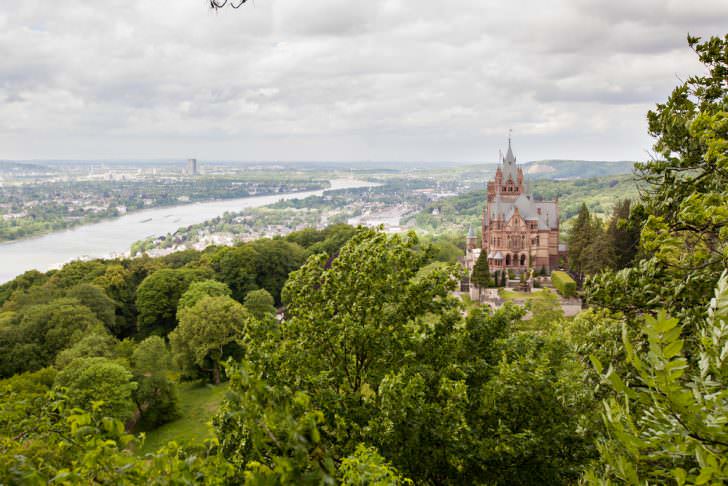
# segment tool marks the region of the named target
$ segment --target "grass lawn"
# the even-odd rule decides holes
[[[205,439],[213,437],[213,431],[209,422],[218,409],[227,389],[227,384],[224,383],[218,386],[196,383],[182,383],[178,387],[181,418],[146,433],[146,441],[138,453],[143,454],[152,452],[172,441],[182,444],[191,441],[201,442]]]
[[[503,289],[499,289],[499,294],[501,298],[507,301],[518,300],[522,300],[541,299],[545,297],[545,295],[551,292],[549,289],[536,290],[533,292],[521,292]]]

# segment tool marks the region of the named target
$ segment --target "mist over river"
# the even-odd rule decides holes
[[[226,212],[235,212],[246,208],[259,207],[271,204],[281,200],[299,199],[314,195],[321,195],[326,190],[373,186],[377,184],[353,179],[335,179],[330,181],[331,187],[327,189],[294,193],[289,193],[196,203],[137,211],[115,219],[81,226],[48,234],[33,238],[4,243],[0,243],[0,284],[10,280],[26,271],[33,269],[44,271],[57,267],[71,260],[82,258],[99,258],[126,253],[134,242],[153,236],[158,236],[173,232],[179,228],[199,223],[220,216]]]

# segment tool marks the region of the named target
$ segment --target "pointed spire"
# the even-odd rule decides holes
[[[470,223],[467,236],[469,238],[474,238],[475,236],[474,231],[472,227],[472,223],[471,225]]]
[[[505,158],[505,162],[511,164],[515,163],[516,160],[512,150],[511,143],[511,134],[512,130],[509,130],[508,143],[508,149]]]

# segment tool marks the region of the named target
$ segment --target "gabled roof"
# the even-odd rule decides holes
[[[517,209],[522,219],[526,221],[538,221],[538,229],[556,229],[558,226],[558,208],[555,202],[536,202],[526,195],[522,194],[512,200],[507,200],[499,195],[496,196],[491,207],[490,216],[491,220],[498,219],[502,217],[505,222],[510,221]]]

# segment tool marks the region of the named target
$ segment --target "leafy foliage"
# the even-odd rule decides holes
[[[231,296],[231,290],[223,283],[213,280],[202,280],[204,281],[193,282],[181,297],[178,303],[178,314],[184,309],[192,307],[201,300],[206,297],[212,297]]]
[[[0,329],[0,376],[7,377],[19,372],[37,370],[52,363],[58,353],[80,339],[86,333],[103,325],[89,308],[80,304],[75,299],[55,299],[47,304],[28,307],[19,314],[17,322]]]
[[[705,75],[691,77],[675,89],[667,100],[648,113],[649,131],[656,139],[654,147],[656,157],[650,161],[637,165],[643,185],[642,214],[650,215],[642,225],[640,244],[643,259],[632,268],[619,272],[596,276],[588,286],[587,295],[590,302],[603,307],[634,312],[654,311],[663,307],[685,324],[688,334],[695,336],[697,324],[705,317],[704,307],[722,270],[728,266],[728,88],[725,81],[728,68],[728,36],[711,38],[703,42],[691,36],[687,40],[707,69]]]
[[[395,468],[401,475],[423,483],[459,484],[477,481],[493,484],[525,484],[546,478],[554,484],[576,478],[581,467],[594,452],[583,424],[591,424],[591,394],[581,385],[582,361],[575,360],[568,346],[555,339],[510,335],[523,310],[509,306],[492,315],[477,311],[463,321],[458,302],[447,294],[457,282],[455,268],[442,264],[432,265],[414,235],[389,237],[377,231],[362,229],[343,248],[335,259],[315,255],[291,277],[284,290],[287,318],[277,327],[265,327],[247,336],[250,352],[240,365],[228,365],[231,392],[215,422],[223,453],[249,480],[283,482],[295,476],[299,482],[321,482],[353,473],[354,458],[366,451],[367,462],[356,467],[365,478]],[[385,463],[372,454],[375,449]]]
[[[572,297],[576,295],[576,282],[567,273],[560,271],[554,271],[551,273],[551,277],[554,287],[565,297]]]
[[[71,362],[57,375],[54,386],[64,388],[68,396],[69,404],[79,408],[87,408],[93,402],[98,402],[97,407],[109,416],[121,420],[126,420],[131,417],[134,407],[131,397],[133,392],[137,387],[137,383],[132,380],[132,374],[125,367],[106,358],[97,357],[78,358]]]
[[[482,251],[480,254],[474,266],[470,279],[473,284],[480,288],[484,288],[488,287],[492,284],[492,280],[489,269],[486,252]]]
[[[676,482],[680,484],[718,484],[728,481],[728,357],[728,276],[724,272],[708,310],[708,318],[701,327],[697,360],[693,364],[683,355],[684,341],[680,336],[682,330],[676,319],[660,311],[656,317],[646,316],[641,330],[647,341],[647,352],[641,353],[634,347],[625,333],[624,342],[627,361],[636,376],[637,384],[626,383],[611,367],[604,376],[619,395],[606,401],[604,419],[609,431],[609,437],[601,440],[599,446],[603,468],[588,475],[590,482],[597,484],[606,482],[596,478],[614,478],[633,484]],[[602,370],[601,360],[593,357],[597,369]]]
[[[195,366],[211,372],[214,384],[219,384],[221,380],[220,362],[225,358],[242,343],[248,323],[252,318],[251,314],[240,304],[231,298],[224,296],[217,297],[204,297],[191,307],[182,309],[180,313],[180,324],[170,335],[170,342],[175,360],[184,368]]]
[[[157,332],[166,335],[176,326],[176,314],[178,301],[193,281],[202,279],[202,272],[186,269],[165,269],[157,271],[148,276],[139,286],[136,293],[136,307],[139,313],[137,321],[139,330],[149,334]]]
[[[263,289],[259,289],[250,292],[245,296],[244,305],[253,315],[257,319],[263,319],[267,316],[275,315],[276,309],[274,305],[274,300],[270,293]]]

